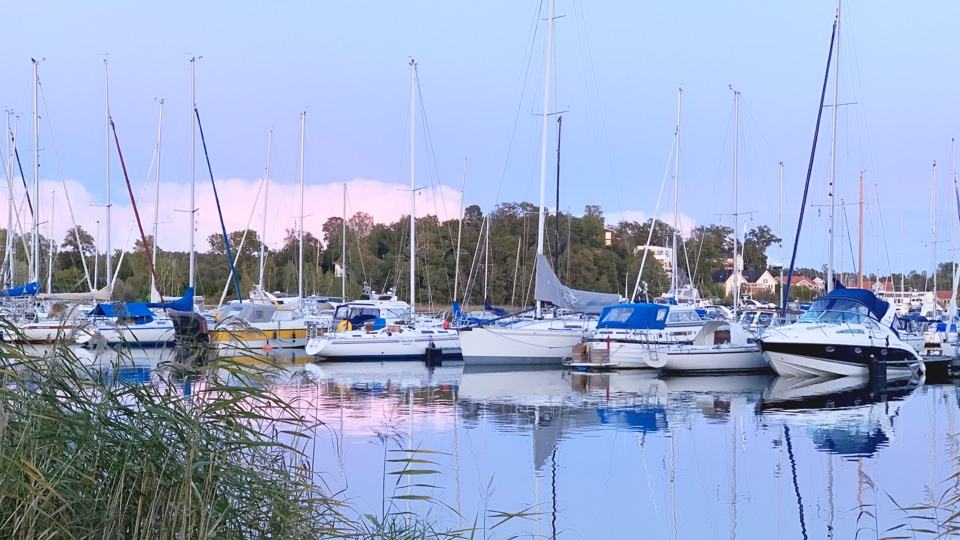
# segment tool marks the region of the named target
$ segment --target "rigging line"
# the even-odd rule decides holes
[[[368,281],[368,277],[365,268],[361,246],[360,241],[360,236],[357,230],[355,230],[353,235],[356,241],[357,247],[357,257],[360,262],[362,274],[364,278],[364,281]],[[349,189],[346,196],[348,208],[352,209],[352,205],[350,199],[350,194]],[[347,227],[348,234],[351,229],[350,227]],[[342,226],[346,227],[347,223],[342,224]],[[346,255],[349,256],[349,251]]]
[[[523,105],[524,90],[526,89],[527,84],[533,59],[533,47],[538,33],[540,14],[543,9],[543,0],[540,1],[533,18],[533,23],[530,31],[528,43],[529,45],[526,63],[522,70],[522,77],[517,78],[522,80],[519,85],[520,92],[511,133],[508,145],[503,167],[494,202],[494,206],[499,203],[513,145],[516,138],[520,115]]]
[[[846,234],[850,250],[853,272],[855,275],[858,264],[855,254],[852,242],[851,229],[849,225],[849,217],[846,210],[846,206],[841,202],[841,211],[844,223],[844,227],[846,228]]]
[[[669,152],[658,196],[657,201],[653,215],[650,220],[650,227],[644,249],[634,289],[631,295],[631,301],[638,301],[643,272],[648,255],[651,241],[653,236],[653,232],[656,226],[660,205],[672,162],[677,143],[677,137],[675,136]]]
[[[723,158],[730,135],[733,122],[734,110],[734,105],[731,105],[728,121],[724,131],[724,137],[720,152],[721,159],[718,163],[713,184],[713,189],[708,207],[708,215],[712,215],[714,206],[714,202],[718,200],[717,191],[720,184],[721,172],[723,168]],[[700,240],[695,260],[694,275],[699,275],[699,267],[706,238],[706,226],[703,226],[702,233],[699,239]],[[689,202],[689,189],[687,194]]]
[[[24,248],[24,252],[29,260],[30,251],[24,231],[23,224],[21,218],[21,213],[23,213],[22,202],[18,205],[14,204],[14,210],[16,230],[21,232],[19,235]],[[20,170],[20,174],[25,190],[25,200],[30,207],[31,217],[33,213],[32,205],[30,205],[29,192],[27,188],[22,166],[16,148],[16,140],[15,135],[11,132],[11,139],[13,142],[14,155]],[[12,179],[9,183],[12,192]],[[14,261],[15,264],[15,256]]]
[[[14,145],[14,154],[18,167],[20,171],[20,175],[24,188],[26,197],[26,201],[30,210],[30,214],[32,217],[34,212],[32,203],[29,194],[29,190],[23,169],[22,165],[17,148]]]
[[[604,145],[606,150],[608,163],[610,167],[610,172],[619,212],[623,215],[623,210],[621,202],[621,198],[610,146],[603,109],[602,101],[599,95],[599,85],[597,81],[595,63],[593,59],[592,49],[587,32],[582,32],[583,40],[586,44],[586,55],[590,62],[590,73],[592,76],[594,87],[597,97],[597,108],[599,112],[599,116]],[[574,14],[579,6],[580,15],[576,22],[582,23],[584,30],[586,25],[582,2],[574,2]],[[587,103],[591,118],[593,118],[593,110],[591,101],[588,98]],[[581,45],[581,65],[583,65],[583,61],[584,56],[582,43],[578,43]],[[591,127],[595,130],[595,126],[591,123]],[[587,68],[583,66],[585,73]],[[586,87],[586,76],[584,79]]]
[[[109,117],[109,122],[114,138],[119,158],[133,208],[137,224],[139,229],[142,242],[142,247],[153,278],[156,289],[160,294],[162,303],[163,299],[163,293],[158,280],[148,243],[143,229],[136,203],[121,150],[115,124],[111,117]]]
[[[194,105],[194,112],[197,119],[197,125],[201,138],[202,145],[207,166],[210,177],[223,235],[227,254],[239,303],[243,304],[242,294],[236,273],[233,256],[231,250],[222,212],[211,164],[200,119],[198,108]],[[301,230],[303,225],[301,221]]]
[[[265,173],[260,183],[257,193],[253,202],[246,226],[237,249],[237,260],[239,260],[246,238],[251,229],[250,228],[254,215],[256,212],[258,202],[266,182],[269,181]],[[230,282],[236,272],[232,266],[230,273],[225,283],[224,288],[218,303],[218,308],[223,305],[226,296],[228,292]],[[260,295],[264,291],[260,291]]]
[[[55,158],[60,176],[65,198],[73,229],[75,239],[80,256],[85,278],[90,291],[94,291],[92,280],[91,280],[86,260],[82,252],[82,244],[80,239],[79,230],[72,207],[60,156],[58,146],[56,141],[52,123],[50,119],[50,114],[46,103],[42,85],[38,84],[39,92],[44,111],[44,118],[47,122]]]
[[[472,297],[472,293],[476,278],[479,274],[479,269],[480,265],[478,260],[480,249],[480,243],[483,238],[483,233],[486,221],[490,218],[489,214],[483,217],[481,221],[480,232],[478,236],[473,259],[470,266],[470,270],[468,273],[468,278],[467,285],[465,289],[464,303],[464,307],[468,307],[470,298]]]
[[[834,19],[827,62],[822,88],[815,129],[807,171],[797,229],[793,246],[790,266],[782,300],[781,317],[785,319],[790,287],[794,271],[799,240],[809,189],[817,142],[829,76],[829,71],[837,30],[838,19]]]

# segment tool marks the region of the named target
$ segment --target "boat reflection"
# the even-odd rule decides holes
[[[905,398],[912,394],[923,381],[917,378],[885,381],[863,377],[817,378],[776,377],[765,391],[760,407],[760,413],[765,421],[778,421],[786,425],[804,430],[818,451],[852,457],[869,457],[888,445],[895,435],[894,424]]]

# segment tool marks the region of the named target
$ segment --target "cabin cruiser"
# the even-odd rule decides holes
[[[683,344],[690,344],[705,324],[694,307],[647,303],[618,304],[604,309],[595,329],[588,333],[581,344],[575,348],[569,366],[585,368],[663,368],[666,358],[663,353],[668,347]]]
[[[663,371],[696,372],[764,371],[770,369],[754,339],[739,324],[722,321],[707,321],[689,344],[679,344],[668,347],[661,352],[665,359],[662,367]]]
[[[879,368],[888,378],[908,377],[923,371],[924,365],[916,350],[901,339],[896,329],[896,311],[886,302],[877,298],[871,291],[860,289],[838,289],[816,299],[808,310],[796,323],[769,329],[758,341],[760,348],[773,369],[780,375],[813,377],[820,376],[865,376]]]

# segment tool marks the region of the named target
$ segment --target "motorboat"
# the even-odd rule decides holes
[[[662,368],[666,361],[665,351],[670,347],[685,344],[689,345],[705,324],[694,307],[648,303],[628,303],[608,307],[604,309],[596,326],[573,351],[571,361],[567,364],[572,367],[605,369],[614,368]]]
[[[892,378],[912,376],[924,370],[923,362],[915,349],[901,339],[895,328],[896,314],[888,302],[881,300],[868,290],[843,288],[835,290],[815,300],[809,309],[796,323],[770,329],[757,341],[771,367],[780,375],[812,377],[825,376],[864,376],[882,369],[882,374]]]
[[[723,321],[707,321],[689,344],[678,344],[652,354],[666,357],[662,367],[663,371],[696,372],[759,371],[769,370],[768,365],[754,339],[746,333],[740,325]]]

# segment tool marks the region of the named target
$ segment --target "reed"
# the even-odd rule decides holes
[[[343,516],[341,502],[322,493],[314,480],[313,468],[296,437],[311,427],[269,389],[268,371],[220,359],[201,369],[177,364],[158,370],[161,380],[151,385],[123,383],[119,364],[103,371],[88,368],[69,347],[57,345],[41,358],[30,356],[6,344],[0,350],[0,539],[71,538],[177,539],[194,538],[311,538],[351,536],[358,528]]]

